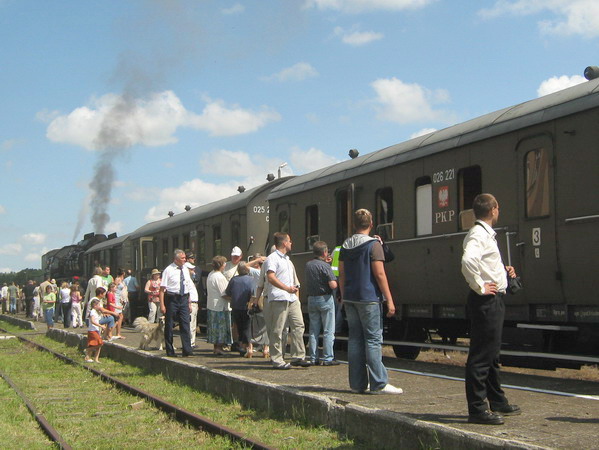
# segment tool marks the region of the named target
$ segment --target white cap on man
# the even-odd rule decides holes
[[[242,255],[242,251],[239,247],[235,246],[232,250],[231,252],[231,256],[240,256]]]

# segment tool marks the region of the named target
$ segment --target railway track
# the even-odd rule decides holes
[[[233,430],[143,390],[89,366],[84,365],[64,355],[22,336],[16,336],[22,343],[34,349],[46,352],[67,365],[86,370],[104,382],[126,393],[148,401],[157,409],[166,413],[173,419],[182,424],[188,425],[212,435],[223,436],[237,443],[244,448],[263,449],[273,448],[265,444],[244,436]],[[77,383],[70,383],[67,392],[62,384],[52,384],[34,395],[25,395],[20,387],[6,373],[0,372],[0,374],[17,394],[48,437],[61,448],[70,449],[68,442],[52,424],[52,419],[48,420],[40,411],[39,404],[45,404],[49,401],[63,412],[69,407],[62,404],[75,397],[82,398],[89,394],[88,387]],[[50,369],[44,375],[52,376]],[[131,419],[135,421],[135,414],[131,413]],[[66,400],[61,403],[61,398]]]

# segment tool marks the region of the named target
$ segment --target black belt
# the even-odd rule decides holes
[[[167,290],[167,296],[182,297],[189,295],[189,293],[183,294],[168,292]]]

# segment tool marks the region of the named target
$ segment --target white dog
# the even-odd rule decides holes
[[[161,317],[158,323],[151,323],[144,317],[139,317],[134,320],[133,325],[137,331],[142,333],[142,335],[139,348],[146,351],[152,341],[159,343],[159,350],[162,351],[165,344],[165,337],[164,333],[165,325],[165,318]]]

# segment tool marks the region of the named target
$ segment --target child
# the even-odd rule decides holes
[[[99,286],[96,290],[96,297],[93,298],[98,299],[100,303],[100,307],[101,317],[99,323],[102,325],[107,325],[104,331],[103,336],[104,340],[109,341],[113,340],[112,334],[112,330],[115,325],[115,321],[118,317],[117,313],[103,307],[102,305],[105,299],[106,290],[103,286]],[[91,309],[88,310],[91,312]]]
[[[42,316],[40,301],[40,291],[39,286],[36,286],[33,293],[33,317],[35,321],[39,321],[39,320]]]
[[[116,334],[113,339],[124,339],[124,337],[120,334],[123,317],[122,310],[123,312],[123,306],[118,295],[117,291],[118,285],[114,282],[109,284],[107,296],[107,309],[114,313],[118,314],[118,316],[115,316],[115,323]]]
[[[86,350],[86,362],[99,362],[99,357],[101,349],[103,345],[103,341],[100,335],[100,329],[105,329],[106,325],[100,324],[101,312],[101,304],[99,299],[95,298],[90,301],[90,310],[88,334],[88,342]]]
[[[45,294],[43,297],[43,302],[42,306],[44,313],[45,320],[47,324],[48,329],[53,328],[54,323],[53,318],[55,309],[54,309],[56,301],[56,294],[55,294],[52,286],[48,285],[45,290]]]

